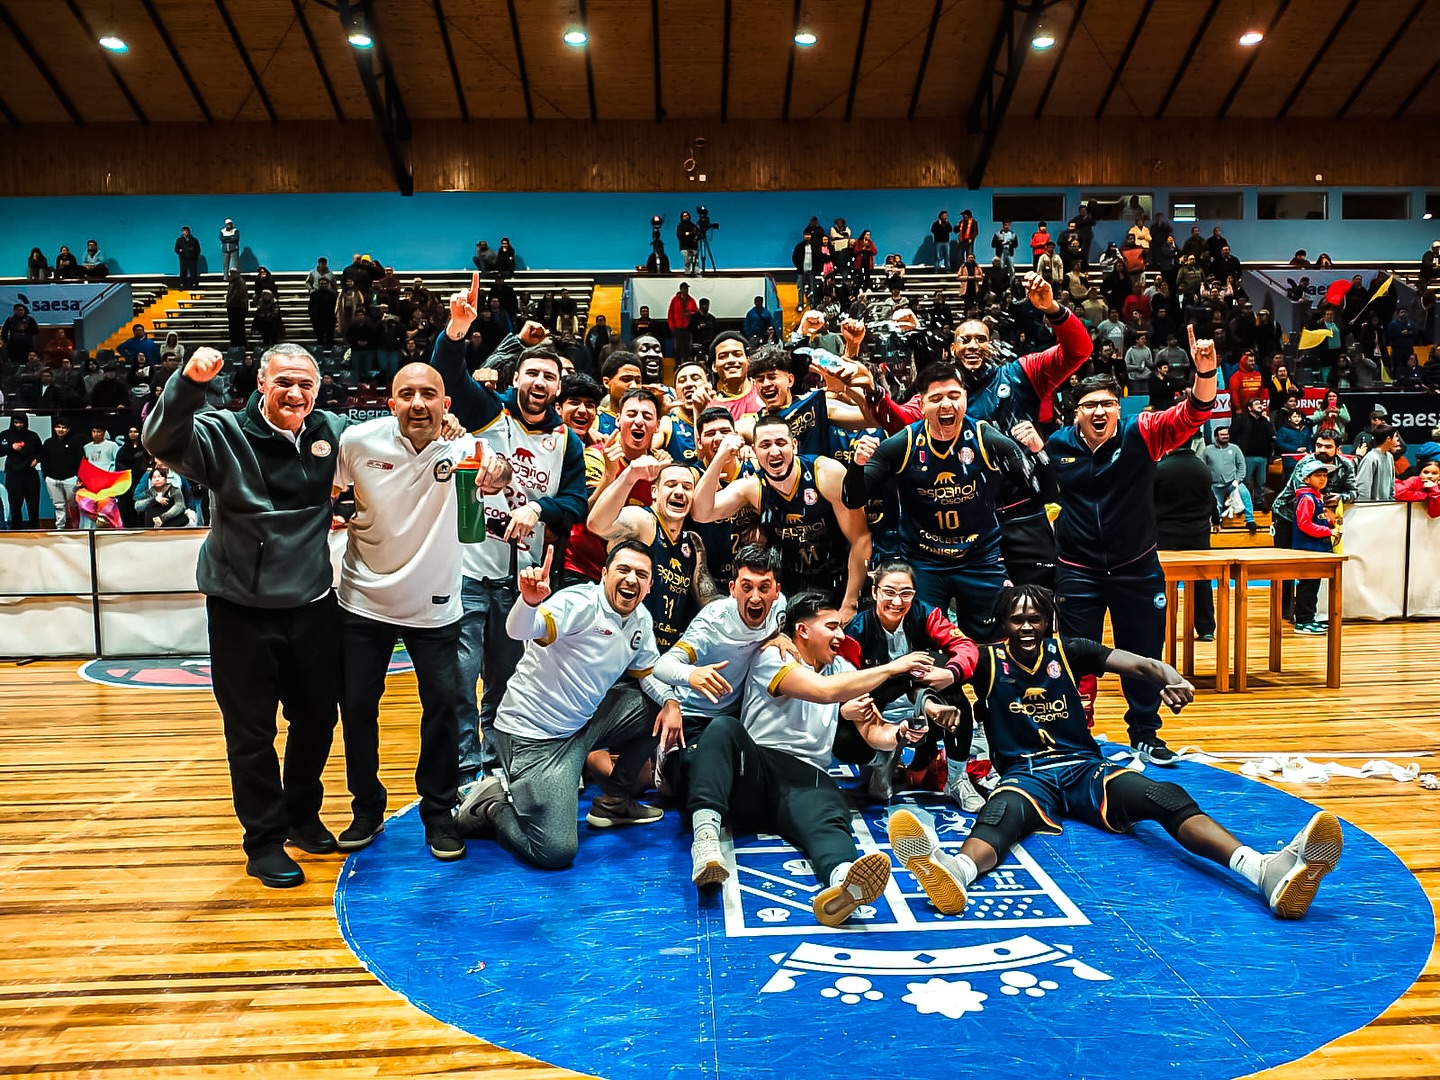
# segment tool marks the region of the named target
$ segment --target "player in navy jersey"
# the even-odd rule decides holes
[[[708,571],[718,590],[726,588],[735,575],[735,558],[744,546],[762,541],[758,513],[747,504],[729,517],[707,522],[696,521],[692,515],[691,528],[701,539]],[[698,420],[697,447],[699,468],[708,468],[725,436],[735,434],[735,422],[729,410],[722,406],[709,406],[702,411]],[[748,471],[753,473],[753,455],[746,445],[741,452],[742,456],[717,480],[721,489]]]
[[[594,428],[600,437],[607,437],[615,431],[618,423],[618,412],[621,400],[628,391],[642,385],[642,371],[639,358],[633,353],[617,350],[608,356],[601,370],[601,381],[607,393],[606,401],[602,403]]]
[[[816,456],[828,453],[833,432],[838,428],[859,429],[868,425],[865,415],[860,405],[829,396],[830,388],[860,400],[870,377],[862,365],[851,364],[833,374],[825,373],[825,386],[804,390],[811,364],[803,355],[790,356],[780,345],[769,345],[758,349],[750,358],[749,373],[761,405],[760,415],[777,415],[789,421],[799,454]],[[752,434],[754,420],[747,419],[739,426],[742,434]]]
[[[990,640],[995,599],[1007,579],[1000,552],[1000,533],[995,508],[1002,472],[1018,489],[1041,492],[1030,457],[1007,436],[987,424],[977,423],[966,416],[966,397],[960,373],[949,365],[931,365],[916,378],[925,417],[876,446],[872,438],[860,441],[846,478],[845,505],[862,507],[866,500],[893,488],[900,502],[899,537],[902,556],[917,569],[917,599],[944,612],[955,602],[957,625],[975,640]]]
[[[725,437],[696,489],[693,517],[702,522],[729,517],[747,506],[759,513],[760,524],[783,555],[782,588],[792,596],[810,588],[844,594],[840,609],[847,620],[856,613],[872,547],[863,510],[850,509],[841,501],[846,469],[829,458],[797,455],[788,422],[777,416],[762,416],[755,425],[755,472],[737,478],[721,489],[721,478],[732,473],[745,444],[739,434]]]
[[[864,508],[872,542],[872,567],[900,557],[899,526],[899,502],[893,485],[867,501]],[[830,444],[825,454],[848,468],[853,463],[856,449],[861,439],[869,436],[878,444],[885,436],[879,427],[854,430],[832,427],[830,431]]]
[[[1170,665],[1086,639],[1056,637],[1056,611],[1050,592],[1036,586],[1007,588],[996,608],[1004,642],[984,648],[970,681],[986,710],[991,753],[1003,776],[957,855],[945,852],[926,818],[906,808],[892,812],[887,829],[893,850],[943,914],[960,914],[966,906],[966,888],[1004,859],[1013,846],[1035,832],[1059,833],[1061,818],[1071,818],[1110,832],[1127,833],[1140,821],[1155,820],[1187,851],[1232,869],[1252,883],[1277,917],[1299,919],[1308,909],[1321,879],[1337,865],[1344,841],[1338,820],[1329,812],[1319,811],[1286,847],[1268,856],[1244,845],[1202,810],[1184,789],[1106,760],[1088,729],[1076,676],[1112,672],[1149,682],[1176,711],[1193,701],[1193,687]]]
[[[614,481],[596,498],[586,525],[609,544],[633,539],[649,547],[654,566],[652,586],[644,601],[652,616],[657,647],[663,652],[674,644],[696,613],[717,594],[707,571],[702,542],[687,526],[694,495],[695,472],[683,462],[664,463],[648,455],[629,462]],[[650,508],[628,505],[631,489],[642,480],[649,481],[654,497]]]
[[[714,393],[709,381],[705,362],[697,357],[677,362],[675,377],[675,395],[680,403],[662,418],[654,442],[655,449],[668,455],[670,459],[699,467],[696,432],[700,413],[706,409]]]

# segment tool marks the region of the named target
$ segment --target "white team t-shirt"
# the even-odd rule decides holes
[[[777,750],[808,762],[824,773],[829,768],[839,717],[839,706],[835,704],[819,704],[779,695],[778,688],[785,674],[799,665],[795,661],[784,658],[776,647],[771,646],[761,650],[751,663],[741,717],[742,723],[757,745]],[[850,663],[839,657],[818,672],[821,676],[856,670]]]
[[[772,607],[763,626],[751,629],[741,618],[734,598],[717,599],[700,610],[673,647],[691,664],[708,665],[727,662],[721,673],[733,689],[714,703],[687,684],[675,685],[674,694],[684,714],[711,717],[737,712],[750,666],[760,644],[775,634],[786,606],[783,594]]]
[[[337,597],[342,608],[375,620],[411,627],[445,626],[461,618],[461,544],[458,538],[453,466],[473,453],[477,441],[469,434],[453,441],[437,440],[418,453],[400,433],[398,418],[391,415],[348,427],[340,438],[334,482],[337,489],[354,484],[357,510],[349,525]]]

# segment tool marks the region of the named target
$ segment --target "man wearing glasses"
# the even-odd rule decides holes
[[[1100,640],[1106,612],[1110,614],[1116,648],[1159,659],[1164,635],[1165,582],[1158,555],[1152,483],[1158,459],[1190,440],[1208,418],[1215,400],[1217,360],[1214,341],[1196,340],[1193,327],[1188,331],[1196,379],[1188,395],[1169,410],[1120,417],[1121,386],[1110,376],[1095,375],[1080,382],[1075,423],[1056,432],[1044,444],[1031,426],[1020,425],[1013,435],[1031,451],[1047,450],[1060,491],[1061,513],[1055,524],[1058,558],[1056,594],[1061,635]],[[1122,679],[1130,741],[1144,761],[1165,767],[1178,760],[1160,737],[1159,691],[1141,679]],[[1082,680],[1082,695],[1093,704],[1094,680]]]

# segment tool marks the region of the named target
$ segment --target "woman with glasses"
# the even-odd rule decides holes
[[[975,812],[985,803],[965,773],[974,729],[971,707],[960,688],[977,661],[978,645],[959,630],[942,611],[916,600],[915,570],[903,560],[883,562],[871,573],[874,604],[849,622],[840,655],[858,668],[877,667],[914,651],[931,653],[937,663],[921,678],[895,677],[867,695],[872,714],[899,728],[896,748],[874,751],[853,724],[840,724],[833,751],[839,759],[867,771],[870,794],[887,803],[893,793],[895,774],[904,746],[917,747],[911,770],[919,774],[939,759],[939,744],[944,743],[949,764],[936,783],[965,810]]]

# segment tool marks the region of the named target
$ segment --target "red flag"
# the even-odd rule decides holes
[[[1352,284],[1349,279],[1333,281],[1326,289],[1324,300],[1324,304],[1338,307],[1342,305],[1345,296]]]

